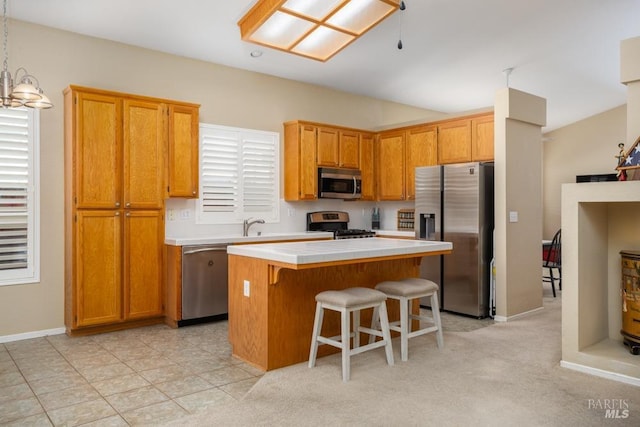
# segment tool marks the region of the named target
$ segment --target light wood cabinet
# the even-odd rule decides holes
[[[346,131],[342,130],[339,135],[339,159],[338,166],[344,168],[352,168],[356,169],[360,168],[360,143],[361,133],[353,131]]]
[[[198,198],[199,179],[199,107],[195,105],[171,104],[168,107],[168,166],[167,170],[168,180],[167,192],[169,197]]]
[[[373,134],[363,133],[360,135],[359,150],[359,163],[362,176],[361,193],[362,195],[361,200],[375,200],[376,196],[375,173],[375,158],[374,151],[375,147],[374,142],[375,139]]]
[[[162,210],[133,210],[124,212],[124,239],[123,243],[124,265],[123,275],[124,305],[124,320],[134,320],[154,317],[163,315],[163,287],[157,285],[163,282],[164,219]]]
[[[438,164],[444,164],[470,162],[472,158],[471,139],[471,121],[467,119],[446,122],[438,125],[438,138],[437,142],[438,148]]]
[[[360,133],[358,132],[320,126],[317,129],[317,167],[359,168],[359,147]]]
[[[193,125],[169,126],[169,111],[180,104],[165,100],[71,86],[64,93],[65,109],[65,323],[68,335],[79,335],[159,322],[163,320],[163,288],[164,202],[166,183],[165,161],[168,141],[190,139],[193,135]],[[180,129],[185,130],[187,137],[180,135]]]
[[[285,200],[291,201],[300,200],[313,200],[317,198],[317,128],[313,125],[296,122],[289,122],[284,125],[285,140],[284,149],[285,168],[284,166],[285,177],[284,184]]]
[[[115,323],[122,320],[122,285],[121,281],[122,263],[121,241],[122,237],[122,217],[120,211],[100,210],[80,210],[75,214],[74,251],[76,268],[74,269],[70,278],[72,285],[67,284],[67,298],[65,302],[66,315],[72,317],[66,321],[67,330],[91,326]]]
[[[75,294],[73,298],[75,311],[72,322],[75,328],[79,328],[115,324],[125,321],[162,316],[163,301],[162,296],[162,255],[164,228],[163,215],[162,211],[116,210],[79,210],[76,214],[77,231],[76,236],[76,261],[75,282],[83,285],[74,287]]]
[[[364,136],[366,146],[372,148],[373,142],[373,134],[352,129],[328,126],[312,122],[292,121],[284,123],[284,186],[285,200],[289,201],[312,200],[317,199],[318,167],[332,167],[361,169],[363,174],[362,186],[368,190],[363,190],[363,199],[373,201],[375,184],[373,173],[373,160],[371,153],[365,153],[361,156],[361,141]],[[369,162],[363,165],[362,161]]]
[[[472,134],[472,161],[494,161],[494,115],[488,115],[486,116],[478,117],[471,120]]]
[[[377,198],[382,201],[387,200],[403,200],[405,196],[405,131],[390,131],[388,132],[382,132],[378,137],[376,154],[377,172],[378,179],[377,184]]]
[[[419,126],[406,130],[406,173],[405,184],[406,182],[405,197],[406,200],[415,200],[415,168],[418,167],[437,165],[437,130],[436,126]]]
[[[316,147],[317,151],[317,166],[334,167],[339,167],[339,131],[336,129],[324,127],[315,127],[316,131],[317,143]]]

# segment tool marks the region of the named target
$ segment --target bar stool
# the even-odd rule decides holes
[[[398,281],[383,281],[374,288],[386,294],[388,298],[399,300],[400,308],[400,321],[395,321],[390,323],[390,329],[400,333],[401,345],[401,357],[402,361],[408,361],[408,339],[431,332],[436,332],[437,344],[438,348],[442,348],[443,344],[443,338],[438,299],[438,285],[432,281],[418,278],[409,278]],[[412,314],[410,309],[412,300],[423,297],[430,297],[431,301],[432,316],[424,316]],[[426,327],[411,331],[410,324],[411,320],[417,320],[428,322],[431,326]],[[373,320],[375,321],[376,315],[374,312]],[[372,327],[376,326],[372,322]],[[370,341],[375,338],[371,337]]]
[[[386,294],[369,288],[355,287],[342,290],[334,290],[321,292],[314,297],[317,301],[309,361],[309,368],[315,367],[318,345],[326,344],[342,349],[342,367],[343,381],[347,382],[350,377],[350,356],[384,346],[388,365],[394,365],[389,325],[386,307]],[[325,337],[321,335],[322,326],[325,309],[341,312],[341,334],[333,337]],[[360,326],[360,310],[374,307],[374,314],[381,326],[381,330]],[[381,341],[373,342],[361,347],[359,336],[361,332],[374,336],[382,337]],[[350,329],[350,313],[353,313],[353,333]],[[350,348],[350,337],[353,337],[353,348]]]

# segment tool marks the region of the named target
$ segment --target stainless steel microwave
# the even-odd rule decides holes
[[[318,168],[318,192],[319,198],[350,199],[357,199],[361,198],[361,174],[360,170],[354,169],[324,168]]]

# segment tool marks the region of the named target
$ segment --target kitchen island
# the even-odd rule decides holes
[[[315,294],[325,290],[335,290],[358,286],[372,288],[381,281],[419,276],[419,268],[422,257],[451,253],[453,244],[446,242],[382,238],[353,239],[229,246],[229,339],[235,356],[263,370],[270,370],[308,360],[315,307]],[[339,315],[330,311],[325,314],[323,329],[324,334],[338,335],[340,328]],[[329,346],[320,346],[318,356],[322,356],[339,350]],[[399,309],[388,301],[390,319],[397,318]],[[363,313],[362,323],[370,322],[371,311]],[[413,310],[418,310],[417,300]]]

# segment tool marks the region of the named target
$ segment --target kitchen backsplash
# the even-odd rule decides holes
[[[381,230],[397,230],[397,209],[414,208],[414,202],[381,202],[347,201],[326,199],[306,202],[290,202],[280,201],[280,221],[276,223],[255,224],[251,229],[252,234],[259,231],[266,233],[297,232],[306,231],[306,212],[330,210],[348,211],[350,218],[348,227],[355,229],[371,229],[371,215],[374,207],[380,207]],[[217,236],[238,235],[242,233],[242,223],[218,225],[196,223],[196,200],[186,199],[167,199],[166,204],[165,236],[185,238],[204,236],[208,235]]]

